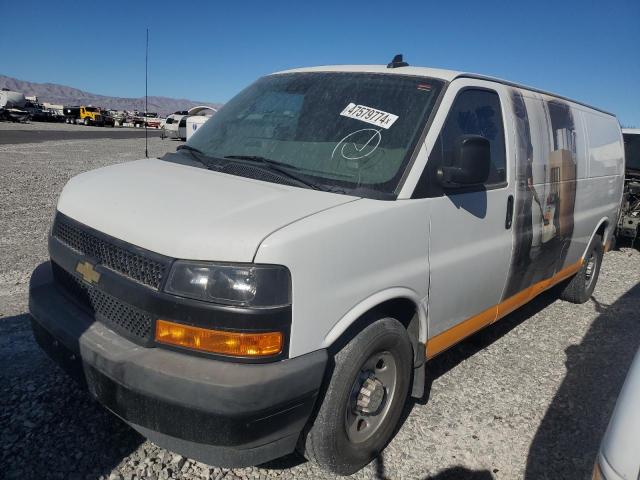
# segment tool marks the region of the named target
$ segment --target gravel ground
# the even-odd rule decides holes
[[[424,479],[570,479],[589,478],[596,451],[627,370],[640,341],[640,251],[624,248],[606,254],[599,282],[591,302],[578,306],[560,301],[549,291],[513,314],[429,363],[429,400],[407,407],[405,422],[383,455],[353,478]],[[46,258],[46,236],[60,190],[70,177],[85,170],[142,157],[145,139],[75,140],[0,145],[0,442],[0,478],[142,479],[333,478],[295,455],[255,468],[227,470],[209,466],[175,455],[147,441],[102,408],[54,365],[37,347],[30,334],[27,304],[28,277],[33,268]],[[152,156],[174,150],[178,143],[153,137],[148,143]],[[12,124],[0,124],[0,137],[16,126]],[[50,127],[63,130],[72,126],[58,125]]]

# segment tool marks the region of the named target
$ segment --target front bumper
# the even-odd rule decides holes
[[[159,348],[142,347],[128,340],[94,319],[66,296],[54,283],[50,262],[38,266],[31,277],[29,302],[35,338],[41,347],[66,370],[86,383],[90,392],[106,407],[158,445],[204,462],[220,466],[240,466],[255,465],[292,452],[300,433],[312,412],[324,375],[327,358],[326,349],[298,357],[267,364],[244,364],[212,359]]]

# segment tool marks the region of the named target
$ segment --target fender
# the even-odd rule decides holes
[[[591,235],[590,239],[581,257],[582,260],[584,260],[588,250],[591,246],[594,239],[598,231],[603,224],[609,224],[610,222],[608,217],[601,218],[596,227],[593,231]],[[604,231],[603,239],[603,245],[605,245],[607,241],[610,231],[610,225],[607,226]]]
[[[357,304],[348,311],[331,329],[325,337],[322,344],[322,348],[326,348],[333,344],[354,322],[367,312],[377,306],[389,300],[402,299],[407,299],[413,302],[416,308],[419,318],[419,342],[426,342],[427,334],[427,318],[424,299],[421,299],[414,290],[404,287],[393,287],[378,292],[368,297]]]

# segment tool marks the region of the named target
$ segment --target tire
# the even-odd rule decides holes
[[[604,252],[601,236],[596,236],[593,241],[585,256],[585,260],[580,270],[569,280],[560,293],[560,298],[571,303],[581,304],[587,302],[590,298],[595,288],[598,278]]]
[[[90,122],[88,118],[85,118],[83,123],[84,123],[85,126],[89,126],[90,124]]]
[[[412,369],[412,347],[406,330],[402,324],[393,318],[384,318],[377,321],[367,327],[340,350],[334,357],[335,365],[324,396],[315,419],[301,439],[298,448],[305,457],[323,468],[339,475],[349,475],[364,467],[382,451],[394,434],[405,404],[410,385]],[[365,396],[363,392],[368,392],[370,396]],[[359,404],[368,401],[368,405]]]

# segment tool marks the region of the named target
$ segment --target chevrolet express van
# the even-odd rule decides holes
[[[71,179],[61,194],[49,238],[50,261],[35,268],[30,285],[30,307],[36,339],[47,352],[84,381],[95,398],[156,444],[219,467],[259,464],[297,449],[311,460],[340,475],[354,472],[373,459],[391,439],[408,396],[423,396],[426,362],[480,329],[493,323],[556,284],[565,300],[587,302],[596,284],[604,250],[615,227],[623,186],[624,160],[621,130],[615,116],[571,100],[501,80],[471,74],[409,66],[398,57],[389,66],[327,66],[286,71],[263,77],[234,97],[174,154],[96,169]]]

